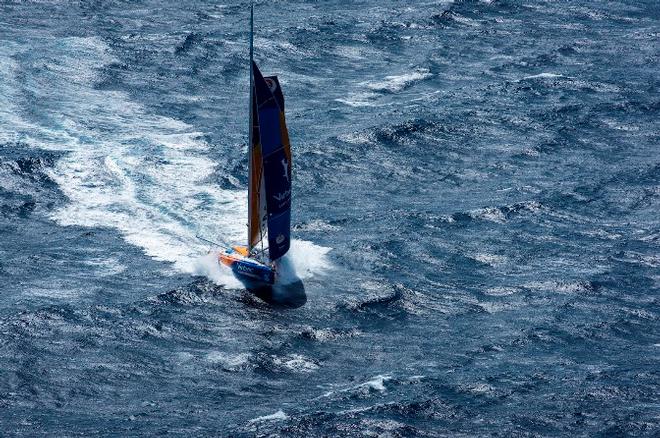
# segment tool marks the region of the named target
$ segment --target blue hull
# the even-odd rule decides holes
[[[236,277],[250,287],[262,285],[272,285],[275,281],[275,271],[271,268],[267,266],[243,260],[237,260],[231,266],[232,270]]]

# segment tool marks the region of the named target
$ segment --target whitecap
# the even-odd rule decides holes
[[[273,414],[263,416],[252,419],[249,422],[249,424],[252,424],[260,422],[275,421],[283,421],[289,419],[289,416],[285,414],[282,410],[279,410]]]
[[[338,98],[334,100],[348,106],[355,107],[372,107],[383,106],[375,102],[375,99],[380,96],[376,93],[370,92],[360,92],[356,93],[352,93],[348,96],[344,98]]]
[[[85,260],[84,264],[91,266],[95,268],[95,275],[100,276],[110,276],[119,274],[125,271],[128,268],[120,262],[117,258],[113,257],[107,258],[93,258]]]
[[[278,366],[281,366],[289,370],[294,372],[305,373],[309,373],[319,369],[318,365],[309,359],[301,355],[297,354],[293,354],[288,356],[282,357],[273,357],[273,363]]]
[[[590,283],[582,281],[537,281],[533,282],[525,283],[524,287],[535,290],[541,290],[554,292],[564,294],[572,294],[588,292],[593,288]]]
[[[539,74],[527,76],[523,78],[523,80],[536,79],[547,79],[564,77],[563,75],[554,73],[545,72]]]
[[[361,389],[369,389],[374,390],[380,392],[386,391],[385,382],[389,381],[392,377],[388,375],[377,375],[372,379],[357,386],[356,388]]]
[[[469,214],[472,217],[476,219],[482,219],[498,223],[502,223],[506,222],[506,218],[503,212],[499,208],[491,207],[470,211]]]
[[[376,91],[382,91],[397,92],[402,90],[411,84],[431,77],[433,76],[429,69],[420,68],[413,71],[398,75],[394,75],[386,76],[383,81],[379,81],[365,82],[364,84],[370,89]]]
[[[471,256],[470,257],[482,263],[487,264],[491,266],[500,266],[506,264],[508,260],[506,256],[486,253],[478,253]]]
[[[505,296],[512,295],[518,292],[518,289],[513,287],[492,287],[487,289],[486,288],[485,294],[491,296]]]
[[[218,364],[228,369],[235,369],[241,367],[249,362],[250,355],[246,353],[230,354],[218,351],[212,351],[206,355],[206,360],[212,363]]]

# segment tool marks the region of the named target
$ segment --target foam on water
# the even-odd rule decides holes
[[[372,379],[357,386],[356,388],[365,388],[374,390],[380,392],[386,391],[385,382],[389,381],[392,377],[388,375],[377,375]]]
[[[339,98],[335,99],[336,101],[352,107],[374,107],[383,106],[383,104],[376,103],[375,100],[379,95],[373,92],[357,92],[349,94],[346,98]]]
[[[57,111],[40,114],[45,120],[34,121],[24,118],[20,125],[30,129],[18,129],[16,124],[2,124],[13,131],[18,140],[47,149],[63,151],[67,153],[50,172],[50,176],[59,186],[70,202],[50,216],[60,224],[113,228],[120,231],[127,241],[144,249],[146,254],[159,260],[172,262],[178,271],[193,272],[193,262],[204,247],[195,239],[194,224],[211,222],[207,218],[223,218],[224,229],[216,230],[217,234],[230,237],[243,228],[237,213],[246,205],[244,193],[221,190],[208,180],[216,165],[203,154],[209,147],[191,126],[170,118],[151,114],[142,106],[132,101],[126,93],[95,89],[98,67],[113,61],[105,44],[97,38],[64,38],[56,49],[66,54],[55,59],[48,56],[55,42],[46,42],[41,57],[30,63],[44,63],[49,66],[28,83],[24,91],[15,83],[20,92],[30,92],[40,97],[46,107],[57,107]],[[190,204],[189,199],[209,199],[206,205]],[[16,54],[20,55],[23,49],[17,49]]]
[[[15,120],[21,113],[17,108],[0,113],[0,137],[20,141],[46,149],[67,152],[48,173],[70,201],[52,214],[51,218],[61,225],[117,229],[126,241],[141,248],[149,257],[171,263],[175,271],[206,276],[217,283],[232,287],[241,287],[229,270],[218,265],[216,255],[204,255],[207,251],[206,245],[195,237],[198,231],[219,240],[222,245],[244,241],[247,200],[246,191],[221,189],[211,178],[217,165],[207,156],[210,146],[193,127],[181,121],[152,113],[124,92],[101,90],[97,88],[99,68],[115,61],[108,46],[100,39],[92,37],[41,41],[43,49],[23,66],[14,64],[29,47],[16,45],[1,52],[3,95],[10,96],[30,93],[42,100],[44,107],[54,109],[35,120],[27,116]],[[307,242],[294,243],[292,253],[305,250],[305,256],[294,256],[284,261],[283,278],[289,279],[299,272],[303,278],[324,268],[326,250]],[[38,64],[46,65],[24,84],[16,81],[16,71]]]
[[[206,355],[206,360],[212,363],[218,364],[222,366],[226,369],[233,370],[245,365],[249,362],[250,355],[246,353],[232,354],[228,354],[223,352],[217,351],[212,351]]]
[[[289,418],[289,416],[285,414],[282,410],[279,410],[273,414],[263,416],[255,418],[249,421],[249,424],[252,424],[267,421],[281,421],[285,420]]]
[[[273,363],[286,369],[294,372],[303,373],[310,373],[319,369],[319,366],[315,363],[302,355],[294,354],[289,356],[281,357],[273,357]]]
[[[539,74],[527,76],[523,78],[523,80],[536,79],[546,79],[559,78],[564,77],[563,75],[554,73],[545,72]]]
[[[279,261],[278,272],[279,281],[284,284],[291,283],[299,279],[307,279],[322,274],[332,267],[331,263],[327,254],[328,254],[331,248],[320,246],[308,241],[298,240],[292,240],[290,251]]]
[[[206,277],[215,283],[233,289],[239,289],[243,287],[242,283],[235,277],[232,271],[229,267],[220,264],[218,261],[219,250],[215,249],[203,256],[196,258],[193,273],[202,276]]]
[[[416,70],[398,75],[387,75],[383,81],[378,81],[366,82],[365,85],[370,89],[376,91],[381,91],[398,92],[416,82],[432,77],[433,75],[427,68],[418,68]]]

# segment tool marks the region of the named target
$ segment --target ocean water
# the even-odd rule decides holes
[[[293,218],[295,240],[288,262],[305,284],[305,304],[296,308],[266,301],[246,291],[208,255],[209,246],[195,237],[198,233],[224,244],[243,243],[246,232],[247,1],[71,1],[0,2],[0,434],[9,436],[138,435],[231,436],[657,436],[660,432],[660,244],[660,9],[656,1],[325,1],[257,2],[255,13],[255,57],[264,73],[278,74],[287,100],[287,117],[294,155]]]

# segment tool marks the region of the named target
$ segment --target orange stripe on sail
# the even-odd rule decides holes
[[[288,130],[286,124],[285,116],[283,111],[280,111],[279,115],[280,125],[281,141],[284,148],[285,154],[288,161],[291,166],[291,152],[289,139]]]
[[[254,163],[250,177],[250,192],[249,207],[250,221],[249,219],[250,228],[249,232],[250,236],[250,247],[254,246],[259,242],[260,236],[260,229],[261,225],[260,216],[260,188],[262,167],[261,146],[260,144],[255,144],[252,150],[252,163]]]

